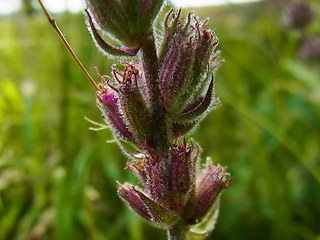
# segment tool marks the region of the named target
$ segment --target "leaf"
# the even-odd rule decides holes
[[[213,230],[217,221],[218,215],[219,215],[220,199],[217,199],[217,200],[210,211],[209,212],[200,223],[191,226],[188,231],[187,234],[187,239],[192,240],[201,239],[205,239]]]

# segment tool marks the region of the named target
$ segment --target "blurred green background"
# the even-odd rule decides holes
[[[220,48],[225,62],[216,74],[216,93],[222,101],[222,106],[212,112],[201,124],[194,136],[204,150],[202,157],[211,156],[216,164],[229,165],[229,171],[234,178],[232,187],[223,193],[219,219],[215,229],[209,239],[252,240],[320,239],[320,59],[307,60],[299,58],[299,50],[303,36],[320,34],[320,0],[309,1],[316,14],[313,22],[304,31],[289,29],[282,25],[285,1],[270,0],[255,3],[195,9],[203,20],[210,15],[210,26],[216,30],[220,40]],[[117,240],[128,239],[133,240],[166,239],[166,232],[148,225],[127,208],[116,194],[116,181],[137,182],[129,170],[124,170],[126,159],[115,144],[105,142],[112,139],[109,129],[94,132],[87,129],[93,125],[84,119],[85,116],[99,123],[103,123],[95,103],[95,91],[73,61],[42,13],[28,8],[12,15],[0,16],[0,240],[68,239]],[[97,73],[89,68],[96,65],[102,74],[110,74],[110,65],[118,59],[108,59],[96,50],[85,26],[83,14],[55,14],[57,21],[80,59],[98,81]]]

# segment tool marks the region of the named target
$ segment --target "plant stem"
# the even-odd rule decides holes
[[[186,232],[186,228],[185,224],[181,221],[178,221],[176,224],[169,228],[167,234],[168,232],[168,240],[185,240],[186,238],[185,234]]]
[[[151,91],[152,97],[152,101],[157,101],[157,99],[160,95],[160,90],[158,82],[159,64],[159,62],[156,50],[155,41],[154,37],[153,32],[151,32],[142,39],[141,40],[142,44],[141,48],[142,52],[142,60],[145,73],[147,79],[148,85],[151,89],[148,89]]]
[[[145,38],[141,39],[142,47],[141,45],[143,67],[145,72],[145,76],[147,81],[147,86],[151,95],[151,125],[152,133],[148,140],[148,144],[153,148],[158,156],[163,156],[167,154],[169,147],[169,141],[167,133],[165,109],[161,100],[161,94],[159,86],[158,78],[159,68],[159,60],[157,55],[154,37],[152,30]]]
[[[53,28],[55,30],[65,46],[82,71],[95,88],[98,92],[99,90],[99,89],[97,85],[91,76],[81,62],[69,44],[64,35],[56,23],[55,19],[51,17],[51,16],[47,10],[46,9],[41,0],[38,0],[39,3],[42,9],[47,17],[49,22]]]

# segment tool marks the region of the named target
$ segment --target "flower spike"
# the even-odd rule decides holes
[[[177,239],[183,240],[189,237],[204,240],[213,229],[218,215],[221,192],[231,184],[230,174],[226,172],[226,168],[212,163],[211,159],[207,158],[205,166],[201,166],[201,149],[195,141],[186,137],[196,127],[209,111],[219,104],[219,100],[215,97],[214,84],[214,73],[222,62],[218,59],[220,52],[215,50],[219,42],[215,32],[208,28],[208,20],[202,21],[193,13],[189,13],[183,20],[180,10],[170,10],[164,21],[165,32],[158,52],[156,47],[153,22],[163,4],[164,0],[86,0],[87,6],[86,12],[88,28],[98,48],[109,55],[123,57],[136,56],[137,59],[127,62],[121,61],[119,65],[112,67],[110,76],[99,74],[98,69],[94,67],[102,82],[96,84],[75,55],[53,19],[45,9],[40,0],[38,0],[52,25],[74,58],[96,89],[96,101],[104,119],[114,136],[114,140],[129,158],[124,169],[129,169],[140,181],[139,187],[126,182],[117,186],[119,197],[127,203],[131,209],[148,222],[160,228],[167,229],[169,240]],[[102,36],[106,33],[110,35],[122,46],[116,47],[105,41]]]

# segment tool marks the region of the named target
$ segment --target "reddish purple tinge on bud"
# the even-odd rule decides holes
[[[101,94],[97,94],[97,104],[99,108],[103,114],[103,117],[110,127],[114,135],[115,136],[120,137],[125,140],[130,142],[135,141],[135,140],[131,131],[130,130],[128,125],[126,124],[120,109],[117,103],[118,102],[116,98],[115,97],[114,93],[106,93],[102,92]]]
[[[219,100],[215,97],[214,90],[214,80],[213,73],[222,62],[218,60],[219,52],[213,52],[218,44],[218,40],[214,32],[207,27],[207,22],[200,22],[195,14],[190,13],[186,19],[180,19],[180,11],[174,12],[171,11],[167,16],[164,24],[165,28],[165,34],[160,51],[160,63],[159,80],[162,97],[168,113],[168,117],[171,124],[170,129],[172,136],[181,136],[190,130],[202,120],[209,111],[219,104]]]
[[[97,101],[99,108],[103,114],[105,120],[112,127],[114,135],[137,146],[141,145],[148,137],[150,133],[149,124],[149,114],[147,94],[142,86],[145,83],[143,71],[138,63],[122,63],[123,71],[118,71],[117,69],[113,69],[113,79],[105,80],[104,78],[100,85],[100,90],[97,94]]]
[[[172,211],[163,206],[152,199],[145,193],[133,186],[127,183],[123,184],[118,183],[118,193],[121,198],[126,201],[133,210],[143,218],[158,227],[163,228],[167,228],[174,223],[178,219],[178,215],[177,215]]]
[[[139,195],[137,190],[135,190],[133,186],[127,183],[123,184],[118,183],[118,193],[120,197],[127,201],[130,207],[138,214],[143,218],[151,222],[152,218],[150,211],[147,206]]]
[[[225,167],[218,166],[214,166],[211,159],[209,157],[206,162],[206,165],[204,169],[202,169],[200,174],[197,178],[196,185],[196,189],[194,201],[190,202],[190,207],[191,211],[187,211],[185,217],[190,223],[196,223],[201,221],[206,215],[210,210],[215,202],[217,201],[218,197],[222,190],[226,188],[230,185],[231,181]]]
[[[307,26],[311,21],[316,13],[314,11],[308,3],[304,2],[296,2],[291,4],[287,7],[287,8],[285,12],[284,19],[284,25],[291,28],[303,28]]]
[[[304,59],[313,60],[311,59],[316,60],[320,59],[320,35],[313,37],[308,37],[305,39],[304,39],[300,48],[300,53],[299,51],[300,56]]]

